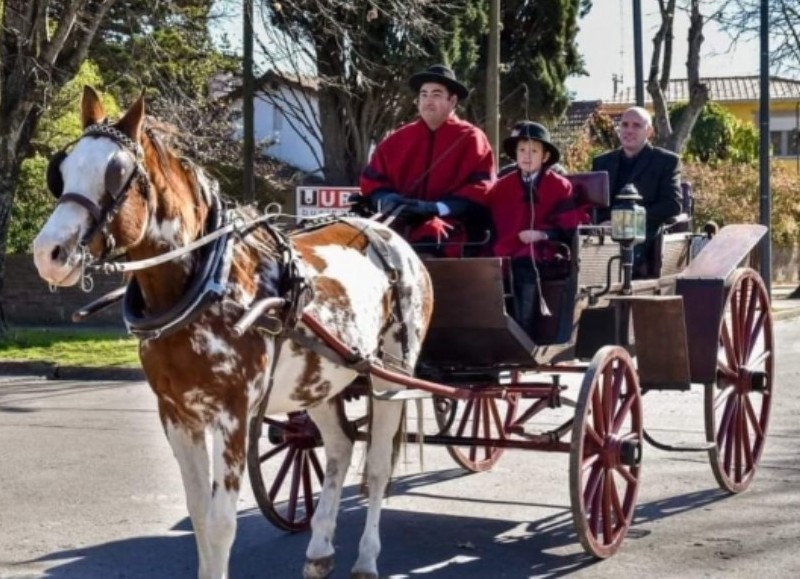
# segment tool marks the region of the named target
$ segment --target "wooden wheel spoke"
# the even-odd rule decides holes
[[[471,398],[466,401],[463,415],[461,417],[455,435],[458,437],[462,437],[469,421],[474,418],[473,415],[473,410],[475,399]]]
[[[750,428],[748,424],[749,420],[746,409],[742,414],[742,449],[744,454],[743,458],[744,462],[744,473],[749,472],[752,468],[754,464],[754,456],[753,449],[755,441],[751,436],[750,432]],[[748,404],[745,400],[743,405],[745,409],[747,408]]]
[[[322,484],[324,477],[324,473],[318,456],[315,450],[312,450],[309,454],[309,458],[315,474],[319,483]]]
[[[591,509],[595,504],[595,500],[598,495],[602,482],[602,475],[603,471],[601,466],[599,463],[595,463],[593,467],[586,477],[586,482],[584,492],[584,504]]]
[[[272,458],[278,454],[286,450],[289,445],[285,442],[283,442],[270,449],[266,452],[260,455],[259,456],[259,461],[262,463]]]
[[[758,438],[762,438],[764,435],[764,433],[759,420],[753,407],[753,403],[751,397],[744,397],[744,403],[749,423],[753,429],[754,435]]]
[[[505,439],[504,420],[501,416],[496,402],[493,398],[492,400],[488,400],[488,409],[490,413],[497,437],[501,439]]]
[[[587,442],[591,442],[597,450],[594,452],[601,450],[604,445],[604,441],[603,437],[598,434],[591,426],[587,424],[585,429]],[[584,453],[586,453],[588,449],[585,446]]]
[[[284,458],[284,460],[280,467],[270,488],[268,495],[271,501],[274,502],[277,495],[284,482],[286,476],[294,461],[294,458],[297,452],[296,448],[290,447],[289,451]]]
[[[611,482],[611,493],[612,505],[618,524],[622,524],[627,519],[619,494],[619,488],[611,473],[609,473],[609,479]],[[622,474],[620,470],[616,468],[616,472],[620,472]],[[627,482],[631,482],[626,479]]]
[[[600,458],[599,454],[594,453],[589,455],[585,456],[582,462],[582,470],[587,470],[593,468],[598,462]]]
[[[734,389],[732,385],[728,385],[717,393],[714,402],[714,408],[717,412],[723,403],[728,403],[734,395]]]
[[[613,420],[612,428],[612,432],[619,432],[624,422],[628,417],[630,415],[631,409],[636,399],[632,394],[628,394],[620,406]]]
[[[738,364],[731,334],[731,329],[726,320],[723,320],[721,330],[720,339],[727,365],[734,370],[738,369],[739,364]],[[718,363],[722,363],[721,359]]]
[[[291,486],[289,490],[289,495],[287,511],[287,518],[292,521],[296,520],[297,516],[297,501],[299,492],[303,482],[303,473],[304,451],[298,451],[295,454],[293,464]]]
[[[744,421],[745,415],[741,404],[737,404],[736,416],[734,422],[735,426],[734,443],[734,458],[735,478],[736,482],[740,482],[742,480],[743,470],[743,446],[745,445],[744,434],[745,430],[744,425]]]
[[[612,501],[611,497],[613,492],[614,484],[612,478],[612,474],[610,470],[604,470],[603,482],[602,505],[602,512],[603,534],[605,544],[609,544],[613,542],[614,536],[612,522]]]
[[[599,387],[596,387],[592,393],[591,410],[594,427],[599,435],[604,436],[607,432],[603,403]]]
[[[614,368],[610,391],[606,393],[605,402],[606,409],[605,418],[605,422],[609,429],[613,429],[612,424],[614,420],[614,409],[617,403],[620,398],[622,386],[625,376],[625,367],[621,364]]]
[[[723,411],[717,435],[717,445],[721,446],[724,441],[728,440],[737,404],[735,393],[731,393],[728,397],[725,409]]]
[[[603,487],[604,483],[603,470],[599,468],[595,472],[596,478],[596,482],[593,486],[593,491],[591,495],[591,500],[587,501],[590,507],[588,510],[590,527],[594,536],[599,537],[602,530],[602,506],[604,490]],[[590,489],[587,484],[587,491]]]
[[[631,471],[631,467],[623,465],[616,465],[615,470],[620,476],[624,478],[627,483],[633,485],[638,484],[636,479]]]
[[[736,422],[736,411],[738,404],[735,396],[731,396],[731,403],[726,409],[726,413],[725,420],[721,421],[720,432],[721,439],[717,444],[722,447],[722,440],[724,440],[724,469],[727,473],[731,473],[734,449]]]
[[[303,476],[303,487],[304,509],[307,518],[314,510],[314,500],[312,486],[312,470],[315,470],[313,465],[315,464],[316,457],[314,451],[310,450],[304,455]]]
[[[746,306],[743,328],[743,337],[749,337],[753,335],[753,324],[756,313],[758,309],[757,304],[759,296],[754,287],[751,286]],[[750,340],[748,339],[742,343],[746,347],[743,353],[743,359],[746,359],[749,352]]]

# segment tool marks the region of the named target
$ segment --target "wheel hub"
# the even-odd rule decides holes
[[[627,439],[622,439],[614,435],[606,437],[602,454],[603,466],[607,469],[612,469],[622,465],[631,467],[639,465],[641,461],[642,451],[641,441],[635,441]]]

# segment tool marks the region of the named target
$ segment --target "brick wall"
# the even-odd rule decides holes
[[[86,294],[77,287],[61,288],[51,294],[47,283],[39,277],[30,255],[7,255],[5,265],[5,280],[2,295],[2,303],[9,322],[13,325],[38,325],[71,324],[71,313],[97,298],[120,286],[123,282],[121,274],[111,275],[94,274],[94,290]],[[120,304],[111,307],[96,314],[86,320],[85,324],[123,327]]]

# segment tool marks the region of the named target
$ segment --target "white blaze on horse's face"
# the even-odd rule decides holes
[[[77,251],[78,243],[93,222],[86,208],[74,202],[66,202],[58,205],[35,239],[33,244],[34,262],[41,277],[52,285],[69,286],[76,284],[80,277],[80,266]],[[108,162],[119,149],[118,145],[108,138],[85,138],[80,140],[61,164],[61,172],[64,184],[64,191],[82,195],[99,205],[105,192],[105,173]]]

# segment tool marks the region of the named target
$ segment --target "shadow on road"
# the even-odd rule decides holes
[[[382,577],[410,577],[421,575],[435,579],[539,577],[559,577],[597,563],[580,548],[569,509],[528,522],[467,517],[452,513],[424,513],[393,510],[390,500],[382,515],[382,551],[379,562]],[[173,529],[170,537],[137,537],[83,548],[60,551],[28,563],[57,563],[42,576],[54,579],[105,579],[109,578],[186,579],[197,577],[195,544],[189,519],[184,518]],[[309,533],[285,534],[271,526],[256,508],[239,512],[237,537],[231,558],[231,577],[239,579],[271,576],[284,577],[300,576]],[[350,485],[343,499],[337,534],[337,567],[331,578],[347,577],[355,559],[366,512],[354,485]],[[643,523],[703,508],[729,495],[715,489],[684,494],[638,506],[627,542],[646,536],[650,533],[638,527]],[[467,475],[458,469],[400,477],[395,480],[395,496],[410,492],[423,486]]]

